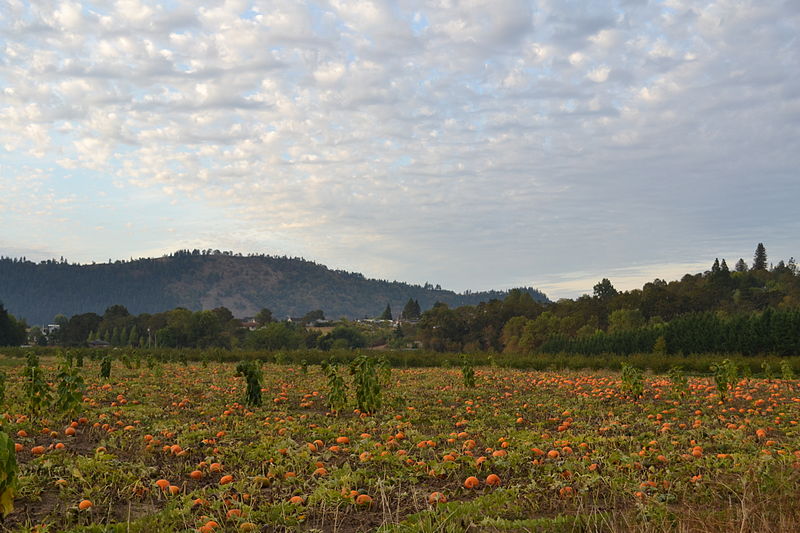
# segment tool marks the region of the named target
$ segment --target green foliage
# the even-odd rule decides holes
[[[676,365],[671,367],[667,373],[667,375],[672,383],[672,393],[678,397],[685,397],[689,392],[689,380],[686,376],[681,365]]]
[[[665,337],[661,334],[656,340],[655,344],[653,346],[653,353],[657,355],[667,355],[667,346]]]
[[[130,346],[136,346],[139,341],[139,334],[135,324],[131,328],[129,332],[126,345]]]
[[[18,346],[25,343],[27,338],[26,324],[21,321],[17,321],[14,316],[8,313],[0,301],[0,346]]]
[[[319,348],[323,350],[340,349],[352,349],[366,347],[366,340],[363,334],[356,327],[347,325],[338,325],[330,332],[320,337],[317,344]]]
[[[765,248],[763,243],[758,243],[757,247],[754,254],[754,260],[752,270],[757,271],[765,271],[767,268],[767,256]]]
[[[302,344],[304,332],[291,324],[283,322],[270,322],[264,326],[248,333],[245,339],[244,343],[247,348],[262,350],[275,350],[294,349],[299,348]]]
[[[379,319],[384,320],[392,320],[393,318],[390,304],[388,302],[387,305],[385,309],[381,315],[380,315]]]
[[[618,294],[618,292],[607,278],[603,278],[602,280],[593,287],[593,294],[596,299],[604,300],[608,300],[612,298]]]
[[[376,365],[376,369],[379,383],[381,387],[385,388],[390,386],[392,382],[391,365],[388,359],[385,355],[381,355],[377,360]]]
[[[611,312],[609,319],[608,333],[615,333],[635,330],[644,326],[646,322],[645,318],[639,309],[619,309]]]
[[[415,320],[419,319],[421,314],[421,310],[419,302],[411,298],[409,298],[403,309],[401,313],[401,318],[407,320]]]
[[[660,336],[664,337],[668,351],[672,354],[687,353],[737,353],[752,355],[768,353],[786,355],[800,353],[800,308],[777,310],[768,309],[764,311],[730,314],[707,312],[688,313],[676,317],[668,323],[660,325],[647,325],[631,330],[608,333],[600,332],[588,337],[570,338],[555,326],[550,326],[537,333],[539,340],[546,334],[550,335],[537,351],[544,353],[554,353],[565,352],[591,354],[614,353],[623,355],[650,352]]]
[[[620,292],[606,278],[595,286],[594,297],[585,296],[574,300],[563,299],[545,306],[513,306],[511,292],[504,301],[452,309],[446,306],[436,306],[422,315],[419,325],[419,337],[425,348],[440,351],[490,350],[526,354],[542,353],[557,354],[563,352],[596,355],[611,353],[626,355],[654,351],[671,354],[720,353],[754,355],[766,354],[789,355],[800,353],[800,278],[795,267],[780,263],[772,270],[743,268],[732,274],[724,260],[717,259],[709,272],[685,276],[679,281],[669,283],[657,279],[636,290]]]
[[[101,361],[100,370],[100,377],[106,379],[110,377],[112,361],[110,355],[105,355]]]
[[[381,392],[381,387],[376,368],[376,361],[371,357],[362,354],[356,357],[350,364],[350,373],[353,377],[353,383],[355,390],[357,407],[362,412],[370,414],[377,412],[380,408],[382,403]]]
[[[6,374],[0,370],[0,408],[4,405],[6,389],[7,378]]]
[[[761,363],[761,367],[764,375],[768,382],[772,382],[775,376],[775,369],[769,361],[765,361]]]
[[[318,320],[324,320],[325,318],[324,311],[320,309],[315,309],[317,310],[310,311],[300,318],[299,322],[304,325],[313,323]]]
[[[641,397],[644,391],[643,374],[642,370],[627,363],[622,363],[621,368],[621,377],[622,383],[621,390],[634,397]]]
[[[463,381],[464,387],[471,389],[475,388],[476,386],[475,372],[471,362],[466,356],[462,356],[462,361],[461,370]]]
[[[788,361],[782,360],[780,364],[781,375],[781,379],[785,381],[790,381],[795,379],[795,374],[791,366]]]
[[[18,470],[16,459],[16,454],[13,441],[4,431],[0,430],[0,512],[3,518],[13,511],[13,503],[17,488],[18,482],[17,476]]]
[[[259,312],[254,318],[257,323],[262,326],[273,322],[273,315],[272,311],[266,308],[262,308]]]
[[[262,378],[262,374],[260,366],[254,361],[240,362],[236,367],[236,376],[245,376],[246,382],[245,404],[252,406],[261,406],[262,402],[262,397],[261,390],[262,386],[261,382]]]
[[[337,365],[334,361],[333,363],[323,362],[322,369],[327,378],[328,389],[327,402],[328,408],[332,411],[337,413],[346,407],[347,403],[347,397],[346,395],[347,387],[343,379],[338,373]]]
[[[687,395],[689,391],[688,386],[688,380],[681,365],[677,365],[670,368],[668,372],[668,376],[672,384],[672,390],[674,395],[678,397],[683,397]]]
[[[70,357],[65,357],[60,366],[57,378],[56,395],[53,406],[57,412],[73,415],[81,408],[85,388],[85,383],[77,368],[72,366],[72,361]]]
[[[729,359],[725,359],[720,362],[711,365],[710,370],[712,371],[715,384],[721,400],[725,401],[727,397],[729,389],[734,387],[738,379],[738,367]]]
[[[38,357],[34,354],[27,355],[27,362],[23,374],[25,378],[24,387],[25,397],[26,395],[29,410],[34,417],[40,414],[50,405],[50,388],[44,376],[43,371],[39,365]]]

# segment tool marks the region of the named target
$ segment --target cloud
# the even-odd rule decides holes
[[[503,287],[511,280],[568,291],[578,286],[557,276],[587,262],[600,277],[627,264],[683,264],[774,238],[776,251],[792,255],[791,236],[798,228],[791,199],[799,197],[795,171],[799,163],[800,59],[795,42],[800,14],[786,3],[724,2],[529,2],[524,0],[423,2],[351,1],[227,1],[213,2],[122,0],[115,2],[6,3],[0,10],[0,148],[0,164],[13,176],[32,171],[53,196],[108,194],[113,206],[137,201],[140,213],[154,205],[173,214],[170,221],[141,227],[136,241],[120,239],[127,221],[99,221],[90,213],[69,215],[84,228],[104,227],[111,236],[92,236],[90,246],[68,241],[84,257],[141,255],[139,250],[172,250],[192,241],[202,247],[279,251],[382,277],[437,282],[457,288]],[[65,215],[50,207],[39,215],[49,222]]]

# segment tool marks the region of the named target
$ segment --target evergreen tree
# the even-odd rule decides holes
[[[130,346],[136,346],[138,341],[139,337],[137,329],[135,325],[133,325],[128,336],[127,343]]]
[[[405,305],[401,313],[401,319],[412,320],[419,319],[421,312],[419,304],[415,299],[409,298],[408,302]]]
[[[767,269],[767,256],[765,248],[763,243],[758,243],[754,256],[754,260],[752,270],[760,270],[762,271]]]
[[[390,305],[388,302],[387,305],[385,309],[378,319],[382,320],[393,320],[393,318]]]
[[[720,268],[721,272],[728,273],[729,273],[729,269],[727,264],[724,258],[723,259],[720,264]]]
[[[720,262],[719,262],[718,258],[715,258],[715,260],[712,266],[711,271],[712,274],[718,274],[721,270]]]
[[[740,258],[736,264],[735,267],[735,271],[738,272],[743,272],[747,271],[747,267],[746,264],[742,258]]]

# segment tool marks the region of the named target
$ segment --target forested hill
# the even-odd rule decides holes
[[[0,300],[11,313],[32,325],[51,323],[56,314],[72,315],[90,312],[101,314],[111,305],[122,304],[133,314],[160,312],[178,307],[196,310],[226,307],[237,317],[253,316],[262,308],[269,308],[275,317],[301,316],[312,310],[321,309],[328,318],[349,318],[376,317],[390,304],[396,317],[410,297],[418,302],[423,311],[440,301],[452,306],[471,305],[484,301],[504,298],[508,291],[469,292],[461,294],[428,285],[422,286],[393,281],[369,279],[360,274],[331,269],[311,261],[296,258],[255,255],[244,256],[227,252],[187,250],[159,258],[86,265],[70,264],[64,260],[35,263],[24,259],[0,258]],[[534,289],[524,289],[539,301],[548,301],[543,293]]]

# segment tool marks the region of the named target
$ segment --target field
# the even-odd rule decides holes
[[[71,416],[55,415],[53,408],[32,416],[24,388],[23,365],[7,365],[3,428],[15,442],[20,476],[13,510],[0,528],[11,531],[387,531],[800,531],[800,385],[797,380],[737,379],[721,392],[711,377],[643,375],[641,396],[636,375],[597,371],[530,372],[488,367],[475,368],[475,388],[467,386],[460,368],[379,369],[381,408],[369,415],[355,410],[355,386],[344,365],[337,372],[347,387],[348,407],[335,414],[329,410],[330,380],[319,366],[263,365],[262,407],[245,406],[246,383],[231,363],[112,364],[110,379],[100,379],[100,362],[87,360],[79,372],[87,384],[84,399]],[[41,362],[47,380],[55,382],[56,360]]]

